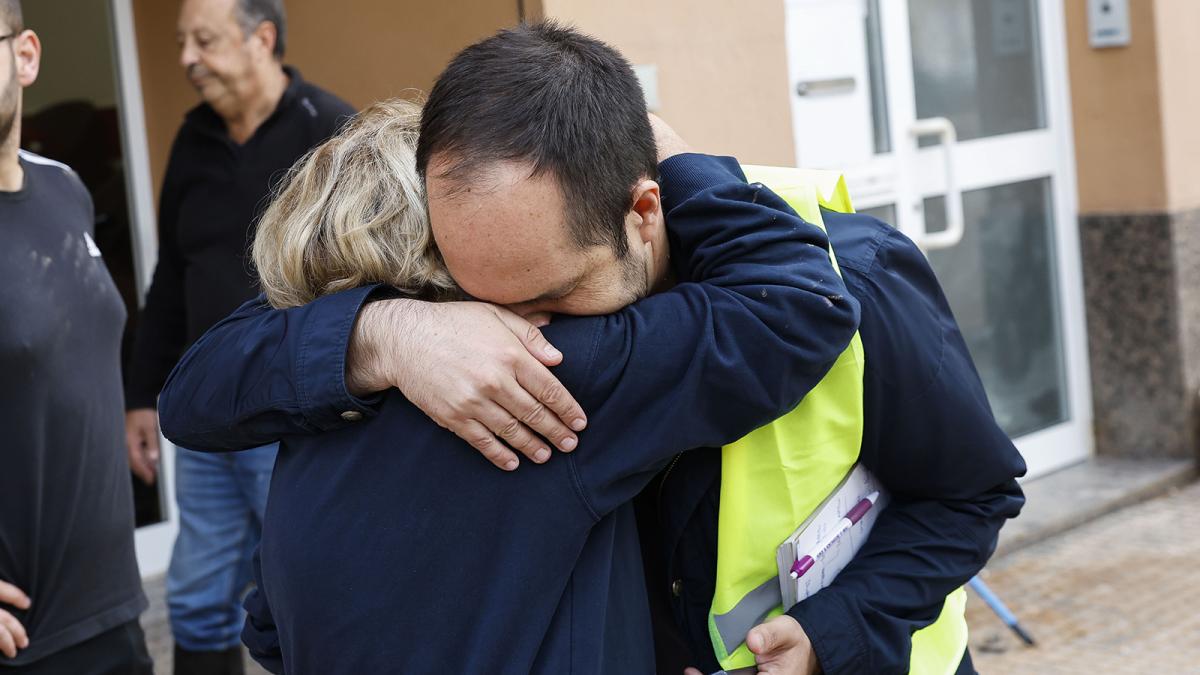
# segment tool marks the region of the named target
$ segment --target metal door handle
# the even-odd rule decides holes
[[[965,232],[962,193],[958,186],[953,161],[953,149],[957,141],[956,129],[951,121],[943,116],[916,120],[909,128],[909,134],[915,140],[925,136],[939,136],[944,159],[945,175],[945,203],[947,229],[934,233],[927,232],[922,218],[921,233],[917,242],[922,249],[928,251],[953,247],[962,241]]]
[[[795,91],[797,95],[802,97],[850,93],[854,91],[857,80],[853,77],[842,77],[826,79],[801,81],[796,84]]]

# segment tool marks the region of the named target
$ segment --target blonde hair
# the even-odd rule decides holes
[[[376,103],[357,115],[341,132],[308,153],[290,171],[259,222],[253,246],[253,259],[262,288],[272,306],[279,308],[299,306],[321,296],[372,283],[385,283],[411,295],[434,300],[456,297],[459,293],[435,246],[429,226],[423,186],[416,169],[415,157],[421,107],[408,101],[396,99]]]

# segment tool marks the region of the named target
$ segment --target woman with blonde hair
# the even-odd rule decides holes
[[[321,296],[381,282],[415,297],[434,300],[454,299],[460,296],[435,247],[429,225],[422,182],[414,165],[421,110],[419,105],[400,99],[377,102],[357,115],[341,132],[309,153],[295,166],[260,220],[253,246],[253,259],[262,288],[272,306],[282,308],[301,306]]]

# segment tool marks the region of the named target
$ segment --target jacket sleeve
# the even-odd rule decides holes
[[[182,446],[201,451],[241,450],[266,444],[291,434],[315,433],[347,426],[354,418],[374,416],[379,398],[361,399],[350,395],[345,384],[345,362],[350,336],[360,307],[371,298],[389,290],[378,286],[368,286],[319,298],[304,306],[280,310],[272,309],[263,296],[249,302],[210,329],[186,353],[169,376],[159,400],[160,423],[165,437]]]
[[[159,390],[186,345],[187,333],[184,287],[184,259],[178,245],[178,213],[181,189],[176,148],[180,145],[178,137],[172,151],[160,199],[158,230],[158,252],[155,270],[138,323],[126,386],[126,409],[154,408]]]
[[[833,268],[824,230],[801,219],[781,198],[760,184],[749,184],[733,159],[681,154],[660,165],[663,202],[671,237],[671,254],[683,284],[639,301],[615,314],[578,321],[557,321],[546,328],[548,339],[559,345],[558,332],[585,326],[594,330],[586,369],[575,370],[565,361],[559,378],[576,394],[591,420],[578,449],[567,458],[575,464],[586,500],[596,518],[633,498],[672,456],[687,449],[729,443],[793,408],[825,374],[851,340],[858,324],[858,308]],[[580,344],[583,340],[568,338],[562,344]]]
[[[893,233],[882,243],[870,274],[849,289],[863,303],[861,332],[867,357],[867,431],[861,460],[891,492],[893,500],[881,514],[860,553],[827,588],[788,610],[808,634],[824,673],[908,673],[913,632],[931,624],[939,615],[945,597],[981,570],[995,548],[1001,525],[1019,513],[1025,499],[1015,479],[1026,471],[1023,459],[994,419],[982,385],[944,295],[923,254],[901,234]]]
[[[258,549],[254,551],[252,558],[253,575],[255,584],[246,597],[243,603],[246,614],[241,637],[252,658],[271,673],[280,674],[284,672],[284,668],[278,630],[270,608],[262,582],[261,566]]]

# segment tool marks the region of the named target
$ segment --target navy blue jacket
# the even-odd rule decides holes
[[[946,299],[922,252],[900,232],[871,217],[825,212],[824,220],[847,287],[861,305],[861,333],[866,359],[863,444],[860,458],[892,492],[894,500],[881,514],[865,546],[831,586],[790,609],[811,640],[825,675],[907,672],[913,631],[933,623],[946,595],[979,571],[993,552],[1001,525],[1020,512],[1024,499],[1015,479],[1026,471],[1022,457],[994,419],[983,388]],[[684,453],[668,473],[658,479],[640,502],[654,607],[669,606],[691,655],[682,657],[660,648],[660,672],[679,672],[674,665],[687,661],[713,671],[717,668],[707,630],[707,614],[714,592],[720,476],[719,450],[703,449]],[[678,644],[660,622],[656,620],[660,646]]]
[[[282,436],[260,548],[259,585],[247,600],[248,617],[243,636],[253,655],[271,670],[301,673],[651,673],[654,654],[632,499],[675,453],[690,448],[727,443],[790,410],[827,371],[857,328],[858,310],[827,258],[827,237],[764,187],[747,185],[735,161],[685,154],[660,166],[675,258],[688,282],[605,317],[558,318],[545,332],[566,357],[555,372],[590,415],[577,451],[508,475],[429,419],[393,389],[374,401],[355,401],[344,388],[344,356],[357,309],[378,290],[366,288],[326,297],[299,308],[275,312],[260,303],[245,306],[198,341],[174,370],[160,399],[161,426],[170,439],[191,448],[212,450],[251,447]],[[368,419],[350,424],[340,414],[360,410]]]

